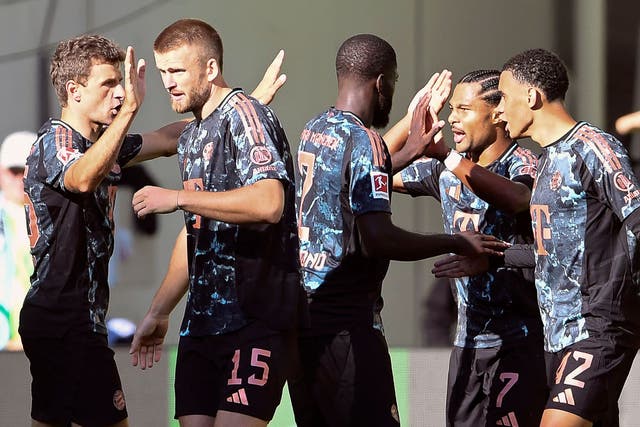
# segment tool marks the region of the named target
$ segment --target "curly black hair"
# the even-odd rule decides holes
[[[542,49],[531,49],[518,54],[509,59],[503,66],[503,71],[510,71],[516,80],[523,83],[527,83],[539,88],[550,102],[559,99],[564,100],[569,86],[568,74],[566,67],[562,61],[555,53]]]
[[[372,34],[360,34],[351,37],[342,43],[337,53],[336,60],[336,71],[339,79],[349,76],[365,80],[375,78],[379,75],[384,73],[389,66],[396,66],[396,54],[392,46],[384,40]]]

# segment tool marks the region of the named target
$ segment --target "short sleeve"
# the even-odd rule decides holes
[[[251,185],[263,179],[276,179],[286,182],[290,180],[286,171],[286,163],[283,157],[286,151],[284,147],[288,144],[285,133],[274,113],[267,107],[250,98],[243,94],[238,94],[239,99],[234,105],[235,112],[232,116],[231,130],[237,152],[236,161],[241,180],[244,185]]]
[[[602,202],[608,205],[622,221],[640,206],[640,184],[633,171],[628,154],[620,142],[611,135],[597,132],[592,128],[585,126],[579,130],[577,136],[585,145],[583,158],[586,168],[593,177],[593,182],[599,193]]]
[[[358,128],[352,135],[351,141],[352,145],[349,168],[350,175],[349,190],[350,205],[354,216],[373,211],[391,212],[390,201],[392,182],[390,157],[382,139],[378,133],[364,128]]]
[[[404,188],[412,196],[431,196],[440,200],[439,177],[445,167],[441,162],[431,158],[422,158],[415,161],[404,169],[400,174]]]

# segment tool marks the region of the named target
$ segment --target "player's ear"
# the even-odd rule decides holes
[[[220,73],[220,70],[219,65],[217,60],[213,58],[209,58],[206,64],[207,81],[212,82],[217,78]]]
[[[543,98],[543,94],[538,88],[532,87],[527,88],[527,102],[528,106],[532,109],[537,109],[542,106]]]
[[[384,74],[379,74],[376,80],[376,88],[379,94],[380,93],[381,93],[383,89],[384,85],[384,81],[385,77]]]
[[[501,113],[500,108],[499,110],[497,106],[491,111],[490,116],[491,124],[496,125],[503,122],[503,121],[500,117]]]
[[[79,102],[81,99],[80,87],[83,86],[74,81],[75,80],[70,80],[66,82],[65,86],[67,94],[67,98],[68,102],[71,101]]]

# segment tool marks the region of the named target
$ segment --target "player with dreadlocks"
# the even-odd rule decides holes
[[[456,279],[452,284],[458,307],[457,331],[450,360],[447,396],[447,426],[535,426],[539,424],[547,394],[544,378],[544,360],[541,322],[537,307],[532,269],[508,268],[493,266],[485,273]],[[394,190],[417,196],[432,196],[441,202],[445,230],[449,234],[473,229],[512,243],[532,242],[532,234],[528,206],[537,166],[536,156],[510,138],[496,110],[500,100],[498,85],[500,72],[495,70],[477,70],[464,75],[455,87],[450,102],[451,113],[448,118],[456,148],[451,151],[443,141],[431,145],[429,153],[433,158],[423,158],[413,163],[394,178]],[[502,197],[488,197],[475,188],[474,182],[490,171],[502,176]],[[389,141],[392,153],[400,144]]]

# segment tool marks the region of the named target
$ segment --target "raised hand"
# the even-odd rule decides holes
[[[427,92],[421,99],[416,106],[413,112],[410,128],[410,132],[406,143],[405,148],[420,155],[425,155],[428,146],[433,143],[434,137],[444,126],[444,121],[438,120],[434,120],[434,116],[430,110],[429,104],[431,100],[431,92]]]
[[[450,94],[452,83],[451,79],[452,73],[444,68],[441,73],[434,73],[428,81],[414,96],[408,107],[408,114],[412,114],[423,96],[427,93],[431,93],[431,98],[429,106],[436,115],[440,113]]]
[[[140,366],[141,369],[152,368],[153,364],[159,362],[161,358],[163,341],[168,329],[168,316],[162,317],[158,317],[148,313],[142,321],[135,332],[129,352],[133,366]]]
[[[269,104],[273,99],[278,90],[283,86],[287,78],[286,74],[280,74],[281,68],[284,58],[284,50],[280,50],[270,65],[268,66],[262,79],[252,93],[251,96],[257,99],[263,104]]]
[[[146,70],[146,64],[144,59],[140,59],[136,67],[135,60],[135,55],[133,47],[128,46],[124,63],[124,73],[125,71],[124,82],[125,98],[121,109],[135,114],[142,105],[146,92],[145,74]]]

